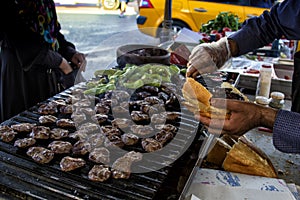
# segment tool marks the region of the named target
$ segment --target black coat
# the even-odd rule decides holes
[[[14,1],[9,0],[7,1],[1,1],[1,21],[0,35],[2,40],[1,49],[0,92],[0,122],[10,118],[13,116],[54,95],[53,91],[51,91],[52,84],[49,84],[47,71],[50,69],[60,71],[58,68],[61,62],[63,57],[70,61],[72,56],[76,53],[75,47],[72,43],[68,42],[62,34],[58,32],[57,37],[60,46],[58,50],[53,50],[51,46],[46,42],[37,34],[29,30],[26,25],[17,20],[16,9],[15,5],[13,3]],[[5,9],[6,16],[2,16],[3,14],[2,9]]]

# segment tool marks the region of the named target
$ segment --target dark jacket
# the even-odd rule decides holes
[[[66,40],[64,36],[59,32],[60,26],[56,30],[55,34],[60,48],[55,49],[48,43],[44,39],[41,35],[33,31],[29,27],[27,17],[20,18],[19,14],[20,9],[15,2],[21,1],[25,2],[28,0],[9,0],[7,1],[1,1],[1,23],[0,34],[2,37],[1,53],[0,90],[0,118],[1,122],[9,118],[54,95],[50,88],[53,86],[49,83],[47,72],[51,69],[59,71],[59,66],[64,56],[69,62],[76,51],[74,45]],[[53,5],[55,4],[52,0],[42,0]],[[52,17],[56,17],[56,10],[55,13]],[[6,14],[4,16],[4,9]]]
[[[255,49],[259,48],[274,41],[274,39],[279,39],[283,36],[291,40],[300,40],[300,0],[286,0],[281,3],[277,4],[271,8],[270,12],[266,11],[260,16],[252,18],[246,21],[240,31],[230,36],[234,40],[237,42],[239,49],[239,56]],[[273,129],[273,143],[276,148],[283,152],[300,153],[300,114],[296,112],[300,112],[300,62],[295,59],[294,68],[292,95],[293,96],[292,103],[292,112],[281,110],[278,112]]]
[[[253,50],[264,46],[274,41],[274,39],[280,39],[284,35],[287,39],[292,40],[300,40],[300,0],[286,0],[281,3],[275,5],[271,8],[270,12],[266,11],[260,16],[251,18],[245,21],[243,25],[241,30],[236,33],[228,37],[231,38],[237,42],[239,49],[239,55],[242,55],[248,52]]]

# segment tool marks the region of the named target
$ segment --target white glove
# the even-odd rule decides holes
[[[194,79],[197,75],[202,74],[208,73],[216,71],[221,68],[228,59],[231,58],[231,54],[228,42],[227,37],[222,38],[216,42],[199,44],[193,49],[189,58],[187,73],[187,77],[194,77]]]

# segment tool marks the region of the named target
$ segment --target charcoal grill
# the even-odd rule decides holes
[[[187,149],[185,153],[178,158],[175,162],[171,155],[178,153],[170,148],[168,155],[156,153],[155,156],[161,157],[167,162],[171,164],[158,170],[140,174],[132,173],[129,179],[110,179],[105,182],[93,182],[86,177],[92,163],[87,163],[87,167],[82,168],[71,172],[64,172],[60,170],[59,163],[60,159],[56,158],[47,164],[41,164],[34,162],[31,158],[27,156],[25,151],[13,146],[13,142],[7,143],[0,141],[0,192],[3,198],[14,199],[115,199],[178,199],[181,191],[196,161],[198,151],[201,145],[201,132],[199,122],[195,121],[193,115],[184,108],[181,108],[183,112],[179,123],[182,130],[176,138],[177,141],[171,144],[183,149]],[[2,125],[10,125],[24,122],[37,123],[40,115],[36,112],[39,106],[35,106],[2,123]],[[162,163],[158,163],[151,159],[147,160],[143,159],[143,163],[137,163],[136,168],[150,168],[154,166],[162,165]],[[83,87],[79,84],[72,88],[61,93],[47,100],[48,101],[55,99],[63,99],[67,97],[71,94],[73,89]],[[188,143],[189,137],[196,135],[192,144]]]

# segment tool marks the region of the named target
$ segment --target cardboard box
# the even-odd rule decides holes
[[[268,178],[264,177],[254,176],[236,173],[226,172],[221,170],[217,170],[209,169],[199,168],[188,191],[187,196],[192,194],[201,199],[202,200],[216,200],[220,199],[225,200],[264,200],[268,199],[277,200],[296,200],[285,181],[281,179]]]

